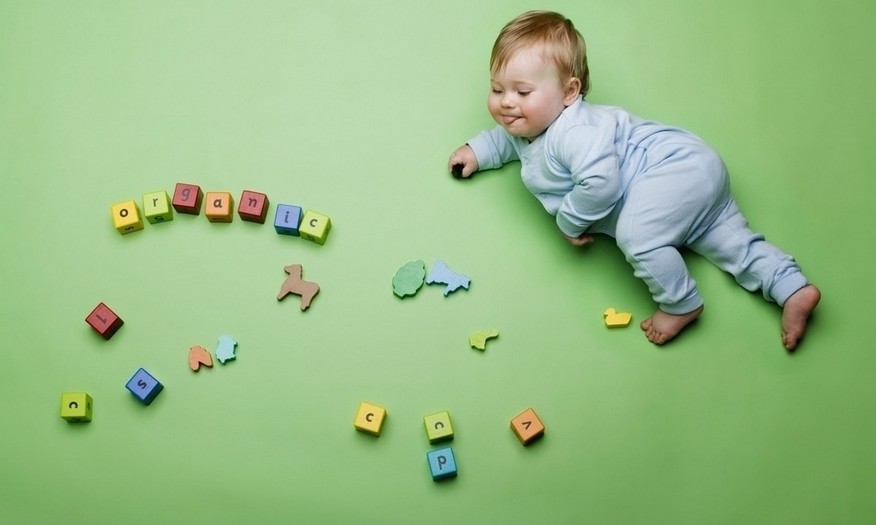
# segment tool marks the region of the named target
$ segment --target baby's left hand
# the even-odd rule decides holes
[[[593,235],[583,234],[577,237],[571,237],[564,234],[563,235],[572,245],[577,246],[583,246],[590,243],[594,241]]]

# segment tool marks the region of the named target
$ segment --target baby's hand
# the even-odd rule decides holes
[[[459,178],[468,178],[479,169],[477,159],[471,147],[466,144],[462,146],[452,153],[448,163],[448,167],[454,177]]]
[[[583,246],[590,243],[594,241],[593,235],[583,234],[577,237],[571,237],[564,234],[563,235],[572,245],[577,246]]]

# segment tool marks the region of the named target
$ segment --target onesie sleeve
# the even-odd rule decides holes
[[[468,142],[468,144],[474,152],[478,162],[478,170],[484,170],[498,168],[507,163],[514,160],[519,160],[518,155],[510,136],[502,127],[498,126],[492,129],[484,131]]]
[[[552,170],[565,173],[571,178],[572,188],[563,198],[556,216],[557,225],[564,234],[570,237],[576,237],[584,233],[595,222],[610,214],[621,195],[621,182],[613,128],[605,128],[601,126],[579,125],[566,130],[556,143],[555,151],[548,153],[548,161]]]

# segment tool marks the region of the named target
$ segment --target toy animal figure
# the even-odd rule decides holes
[[[302,267],[299,263],[283,267],[288,276],[281,286],[277,299],[279,302],[290,294],[300,295],[301,299],[301,310],[304,311],[308,309],[313,299],[319,293],[319,287],[317,283],[306,281],[302,279]]]
[[[618,312],[613,308],[607,308],[603,314],[604,319],[606,326],[610,328],[625,327],[630,323],[632,317],[631,313],[625,312]]]

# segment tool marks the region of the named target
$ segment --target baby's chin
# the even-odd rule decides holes
[[[516,138],[522,138],[527,140],[531,142],[544,133],[545,130],[538,131],[534,132],[531,130],[515,130],[509,129],[505,127],[506,131],[512,136]]]

